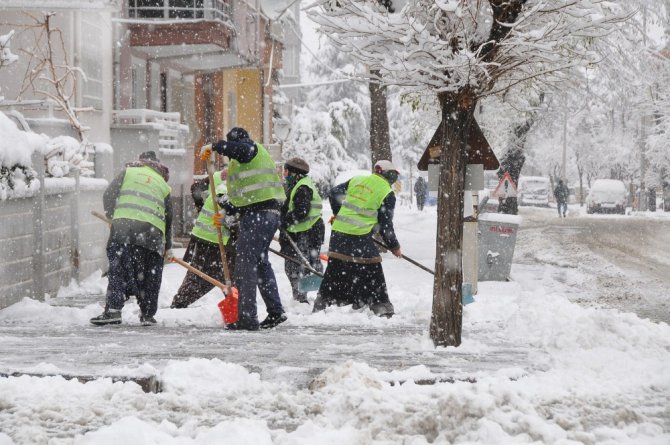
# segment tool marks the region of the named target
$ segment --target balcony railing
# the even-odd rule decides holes
[[[125,110],[113,110],[112,115],[113,121],[117,124],[132,125],[149,125],[158,129],[159,139],[159,148],[164,149],[168,149],[183,148],[185,136],[189,134],[189,126],[180,123],[180,112],[162,112],[146,109],[127,109]]]
[[[194,19],[209,20],[215,20],[225,22],[230,21],[231,7],[228,1],[222,0],[128,0],[128,17],[132,19],[178,20],[190,20]]]

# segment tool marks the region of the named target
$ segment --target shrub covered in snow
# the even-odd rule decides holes
[[[22,197],[30,195],[40,188],[38,182],[33,180],[36,175],[31,158],[34,152],[38,152],[44,155],[45,168],[47,177],[60,177],[67,176],[76,168],[80,169],[81,174],[85,176],[94,176],[94,164],[86,159],[85,147],[77,140],[68,136],[61,136],[51,139],[46,136],[20,130],[12,120],[0,111],[0,201],[13,197]]]

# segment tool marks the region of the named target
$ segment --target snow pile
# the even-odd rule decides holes
[[[36,172],[32,169],[31,155],[35,152],[40,152],[46,141],[44,136],[19,130],[14,122],[7,117],[4,113],[0,112],[0,200],[4,200],[10,197],[19,197],[28,196],[36,192],[39,188],[39,181],[33,181]]]
[[[46,161],[46,169],[49,176],[58,178],[66,176],[74,169],[78,168],[83,176],[92,176],[94,173],[94,164],[86,159],[85,146],[75,139],[69,136],[59,136],[48,141],[46,147],[44,156]]]
[[[43,153],[47,177],[58,178],[66,177],[78,168],[83,176],[94,176],[94,163],[87,160],[86,146],[70,136],[59,136],[54,138],[20,130],[8,116],[0,111],[0,200],[32,196],[39,188],[39,181],[35,181],[36,173],[32,166],[31,156],[36,152]],[[99,144],[102,151],[112,149],[106,144]]]

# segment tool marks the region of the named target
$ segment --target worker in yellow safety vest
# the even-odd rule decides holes
[[[189,244],[183,259],[191,264],[195,268],[220,281],[225,283],[216,227],[213,222],[214,210],[214,202],[209,190],[209,178],[195,181],[191,188],[191,192],[195,205],[200,209],[192,230]],[[206,294],[215,286],[190,271],[186,275],[171,304],[171,308],[186,308]],[[235,256],[235,240],[237,236],[237,222],[235,216],[227,216],[221,226],[222,238],[225,248],[227,262],[229,270],[234,270]],[[226,182],[228,171],[227,166],[220,171],[215,172],[213,176],[217,198],[217,203],[219,207],[228,200]]]
[[[157,301],[161,284],[164,259],[172,256],[172,216],[171,189],[167,182],[169,178],[169,169],[159,162],[154,151],[148,151],[141,154],[138,161],[127,164],[125,169],[110,183],[103,195],[103,204],[107,217],[112,219],[110,234],[107,246],[107,256],[109,261],[108,284],[105,309],[102,314],[89,320],[94,325],[120,324],[122,320],[121,311],[127,298],[132,295],[136,297],[140,310],[140,321],[143,326],[156,324]]]
[[[239,292],[238,313],[238,321],[225,327],[230,330],[253,330],[274,328],[287,319],[278,291],[275,276],[268,258],[268,250],[273,237],[279,226],[281,204],[285,198],[283,186],[273,159],[263,145],[253,141],[245,129],[237,127],[228,132],[226,139],[201,149],[201,160],[209,159],[213,150],[220,154],[228,157],[230,161],[227,183],[229,203],[223,206],[226,214],[239,214],[239,233],[236,245],[236,258],[233,280]],[[256,291],[257,287],[264,301],[268,315],[260,324],[257,318]],[[214,216],[215,225],[221,222],[221,214]]]
[[[320,251],[324,240],[325,228],[322,218],[322,198],[312,180],[308,175],[310,168],[308,163],[301,158],[295,157],[285,161],[283,172],[287,199],[282,206],[281,213],[281,230],[280,237],[281,253],[292,258],[297,261],[285,260],[285,272],[290,281],[294,300],[303,303],[308,303],[307,294],[300,287],[300,280],[309,275],[310,271],[303,262],[307,261],[313,270],[321,272],[323,268],[320,258]]]
[[[331,191],[329,199],[334,216],[328,254],[329,260],[318,294],[313,307],[314,312],[321,311],[331,304],[344,305],[351,304],[355,309],[367,306],[377,315],[390,318],[394,313],[394,308],[389,299],[381,262],[380,252],[373,238],[376,233],[380,235],[386,247],[397,257],[401,257],[401,250],[392,225],[396,199],[391,185],[398,180],[399,170],[389,160],[380,160],[374,165],[374,174],[354,177],[350,180],[334,187]]]

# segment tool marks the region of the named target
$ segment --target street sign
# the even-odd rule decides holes
[[[505,172],[498,185],[491,196],[500,199],[512,198],[517,196],[517,191],[516,186],[509,173],[510,172]]]

